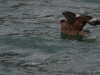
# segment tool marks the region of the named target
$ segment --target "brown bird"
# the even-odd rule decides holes
[[[79,15],[69,11],[66,11],[61,14],[67,19],[67,21],[65,20],[60,20],[61,28],[61,32],[64,34],[73,35],[80,34],[84,34],[86,33],[82,31],[83,27],[88,23],[93,26],[100,25],[100,21],[97,19],[93,17],[86,15]]]

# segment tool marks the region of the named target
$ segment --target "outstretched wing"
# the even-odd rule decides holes
[[[69,11],[66,11],[61,14],[66,18],[68,23],[70,24],[74,24],[74,22],[78,19],[76,18],[80,16],[79,15]]]
[[[87,23],[88,23],[94,26],[99,25],[100,25],[100,21],[97,19],[93,17],[89,16],[83,16],[83,17]]]
[[[89,16],[85,15],[87,16],[83,16],[77,17],[79,18],[75,21],[74,26],[74,28],[80,30],[81,31],[86,24],[87,23],[88,23],[93,26],[100,25],[100,21],[97,19],[90,16]]]
[[[80,16],[75,22],[74,25],[75,30],[77,30],[81,31],[86,24],[87,23],[84,18]]]

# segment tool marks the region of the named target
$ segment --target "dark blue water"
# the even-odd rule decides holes
[[[100,75],[100,26],[94,26],[96,27],[90,26],[88,23],[84,29],[84,30],[88,31],[87,34],[78,36],[70,36],[62,34],[61,35],[59,20],[63,19],[64,18],[61,14],[63,11],[68,10],[79,14],[83,14],[90,15],[98,19],[100,19],[100,0],[28,0],[1,0],[0,3],[0,75],[51,75]]]

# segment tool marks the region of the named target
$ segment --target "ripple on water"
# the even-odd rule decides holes
[[[81,14],[91,15],[100,19],[99,17],[100,7],[99,0],[89,1],[91,0],[86,1],[86,0],[81,1],[77,0],[66,0],[68,1],[62,0],[32,0],[28,1],[24,0],[21,1],[17,0],[4,0],[0,1],[0,8],[1,6],[0,13],[0,75],[11,75],[15,74],[16,75],[20,74],[21,75],[28,75],[26,74],[33,75],[61,75],[100,75],[100,59],[99,61],[100,55],[100,51],[99,32],[100,28],[99,26],[93,27],[92,27],[87,24],[84,30],[87,30],[87,34],[83,35],[72,36],[61,34],[59,20],[60,20],[64,17],[61,14],[63,11],[68,10]]]

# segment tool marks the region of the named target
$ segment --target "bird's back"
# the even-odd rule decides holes
[[[61,26],[61,32],[65,34],[67,34],[74,35],[78,33],[79,32],[75,30],[73,26],[74,25],[69,24],[66,20],[66,23],[62,23]]]

